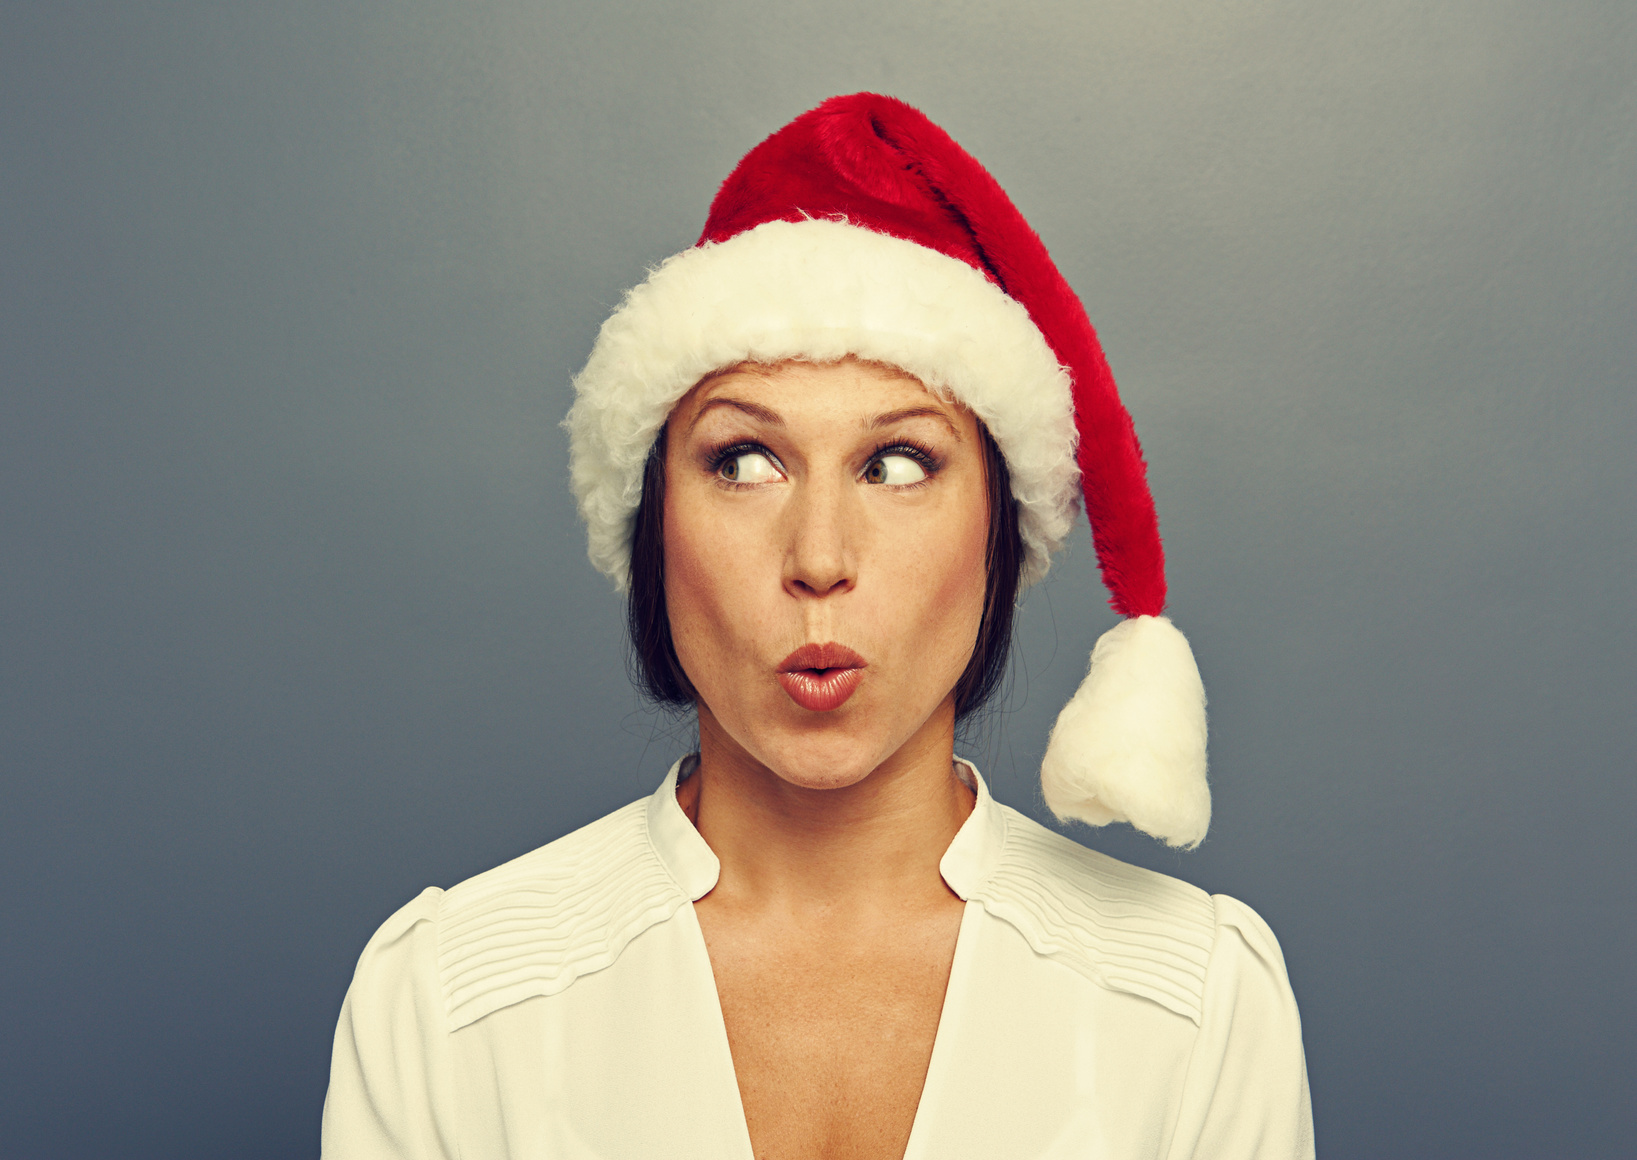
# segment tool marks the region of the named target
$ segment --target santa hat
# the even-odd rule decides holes
[[[631,539],[647,455],[673,406],[705,375],[740,362],[833,361],[850,355],[898,367],[969,408],[986,426],[1007,461],[1025,552],[1023,584],[1041,579],[1070,530],[1082,495],[1110,605],[1126,619],[1097,641],[1086,678],[1057,719],[1042,766],[1044,799],[1056,815],[1098,825],[1123,820],[1175,846],[1197,845],[1209,826],[1204,692],[1188,642],[1163,614],[1166,596],[1163,554],[1141,449],[1085,311],[1038,238],[992,176],[927,117],[901,101],[871,93],[832,98],[775,133],[749,152],[719,190],[698,244],[658,265],[605,323],[576,385],[570,416],[572,484],[588,529],[590,558],[622,591],[628,583]]]

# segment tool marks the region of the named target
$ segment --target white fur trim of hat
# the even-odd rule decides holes
[[[590,559],[623,592],[629,583],[630,541],[647,456],[674,405],[704,376],[741,362],[836,361],[848,355],[901,368],[935,392],[964,404],[984,423],[1006,459],[1025,549],[1024,585],[1040,580],[1071,528],[1080,500],[1070,380],[1023,308],[967,264],[922,246],[836,220],[771,221],[721,243],[707,243],[675,255],[653,270],[603,325],[586,366],[575,379],[576,400],[564,424],[571,435],[571,483],[588,530]]]

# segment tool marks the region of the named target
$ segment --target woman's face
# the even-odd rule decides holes
[[[919,734],[953,727],[953,690],[973,651],[985,600],[988,518],[981,433],[970,411],[939,399],[904,373],[851,359],[831,364],[745,365],[705,380],[678,404],[667,426],[663,530],[665,595],[676,654],[700,698],[701,730],[715,728],[783,780],[806,788],[835,788],[860,782]]]

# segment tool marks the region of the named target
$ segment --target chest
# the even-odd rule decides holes
[[[719,921],[704,907],[700,916],[749,1135],[757,1158],[804,1160],[809,1157],[897,1160],[905,1154],[933,1055],[964,910],[958,901],[948,908],[908,918],[887,929]]]
[[[1059,1160],[1096,1154],[1114,1160],[1155,1160],[1163,1155],[1193,1037],[1193,1025],[1145,1000],[1099,987],[1034,952],[1013,930],[972,904],[965,913],[940,1015],[908,1004],[871,1001],[870,963],[837,958],[827,987],[798,987],[785,1012],[756,1027],[757,993],[791,978],[749,971],[737,981],[732,963],[713,961],[691,906],[632,940],[612,967],[583,975],[566,991],[509,1005],[453,1033],[449,1069],[456,1079],[460,1154],[506,1160],[757,1160],[761,1157],[894,1155],[909,1160]],[[778,1047],[774,1034],[827,995],[838,1010],[811,1016],[829,1036],[807,1035],[803,1067],[769,1071],[766,1086],[744,1085],[749,1053]],[[779,1119],[778,1091],[795,1092],[799,1113]],[[837,986],[834,974],[865,976],[864,981]],[[827,1073],[823,1061],[840,1057],[839,1072]],[[872,1075],[888,1089],[878,1093],[868,1086]],[[867,1130],[872,1122],[890,1126],[877,1135]],[[894,1013],[883,1031],[882,1008]]]

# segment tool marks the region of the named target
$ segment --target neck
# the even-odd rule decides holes
[[[974,792],[956,777],[953,766],[954,710],[950,699],[891,757],[862,779],[843,787],[818,789],[790,784],[728,737],[705,705],[699,707],[700,759],[696,772],[678,788],[678,801],[718,857],[722,872],[711,897],[737,905],[795,911],[851,909],[876,903],[893,907],[950,897],[938,869],[943,854],[975,804]]]

